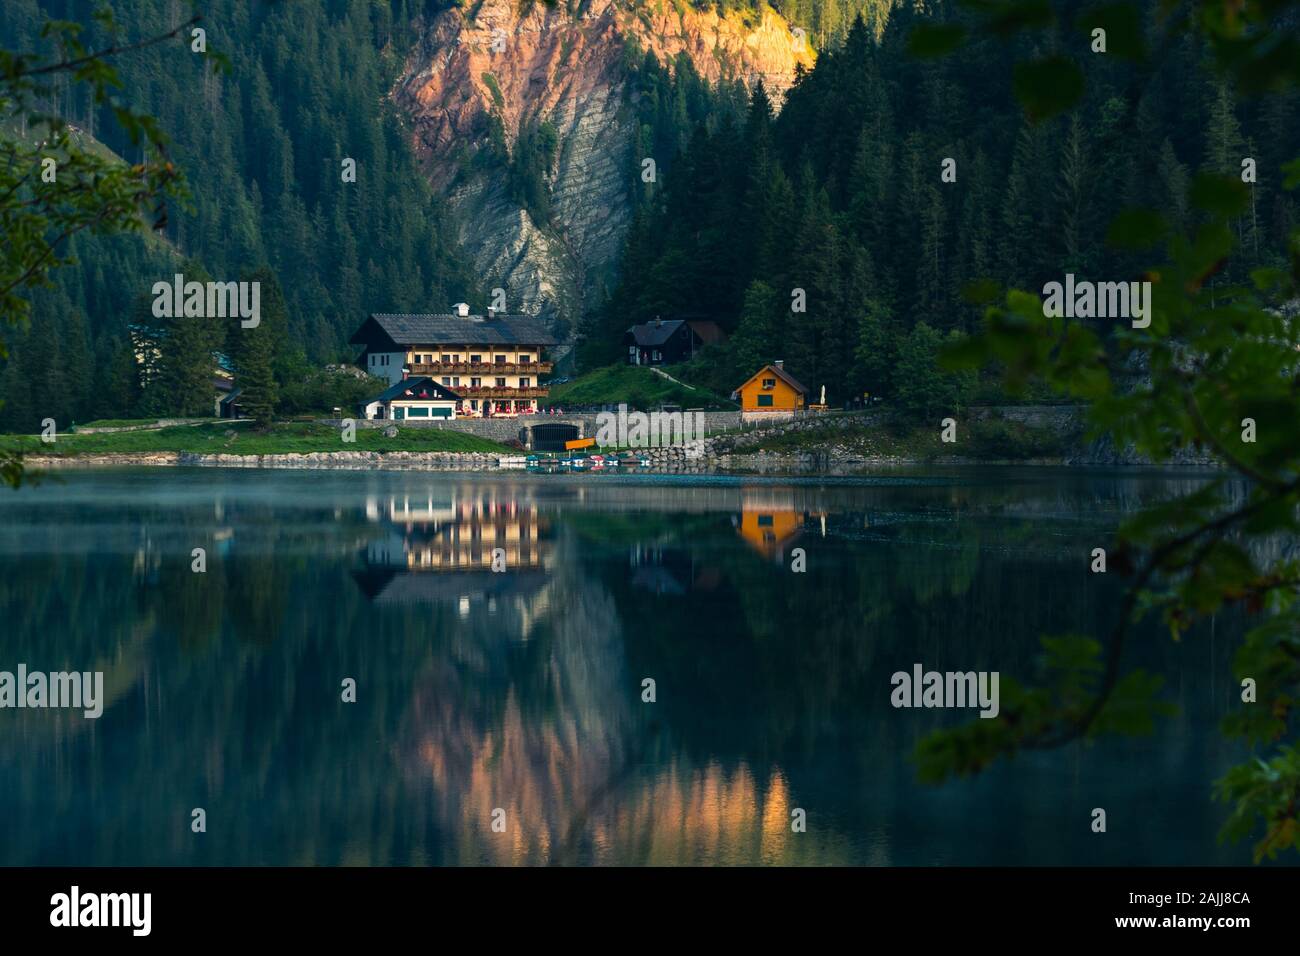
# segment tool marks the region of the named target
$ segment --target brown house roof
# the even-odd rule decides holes
[[[771,363],[761,368],[737,388],[733,394],[737,394],[762,374],[769,371],[792,387],[799,394],[806,395],[808,390],[792,376],[782,368]]]
[[[688,320],[688,325],[705,344],[711,344],[725,340],[726,335],[717,323],[711,320]]]

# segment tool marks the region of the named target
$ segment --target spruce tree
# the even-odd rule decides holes
[[[263,268],[246,278],[260,283],[260,323],[252,328],[245,328],[237,321],[230,325],[227,338],[236,372],[235,384],[240,391],[237,401],[245,417],[252,419],[258,428],[266,429],[274,420],[278,394],[274,372],[278,343],[283,341],[284,331],[288,326],[287,308],[277,280],[271,270]]]

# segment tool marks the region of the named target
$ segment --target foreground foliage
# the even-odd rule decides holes
[[[1003,679],[1002,718],[931,735],[917,749],[920,772],[930,780],[977,772],[999,757],[1112,733],[1146,733],[1169,708],[1160,698],[1160,677],[1125,667],[1125,648],[1139,619],[1158,614],[1174,641],[1229,606],[1244,609],[1251,623],[1235,659],[1240,699],[1224,731],[1255,747],[1255,755],[1217,782],[1216,795],[1233,806],[1222,836],[1237,840],[1254,834],[1257,861],[1300,846],[1300,762],[1293,739],[1300,678],[1300,350],[1300,327],[1292,305],[1300,278],[1300,237],[1294,231],[1270,257],[1278,267],[1241,268],[1254,191],[1241,177],[1209,171],[1191,178],[1185,196],[1186,221],[1175,221],[1172,210],[1129,209],[1116,216],[1108,232],[1112,246],[1141,250],[1154,299],[1151,327],[1136,330],[1126,322],[1107,335],[1080,322],[1046,317],[1039,294],[980,283],[967,289],[971,299],[987,304],[982,335],[949,351],[952,367],[993,366],[1013,391],[1037,382],[1091,404],[1090,428],[1159,462],[1185,451],[1211,451],[1226,468],[1222,476],[1193,492],[1146,510],[1126,523],[1108,549],[1109,571],[1128,576],[1128,587],[1109,635],[1065,634],[1044,638],[1040,681],[1032,686]],[[1209,3],[1163,7],[1148,30],[1141,4],[1115,4],[1104,9],[1112,51],[1141,65],[1123,109],[1130,119],[1142,110],[1155,56],[1192,44],[1208,49],[1222,82],[1244,93],[1294,89],[1300,77],[1294,2]],[[1060,19],[1047,4],[977,5],[981,13],[917,31],[913,48],[938,54],[953,43],[1000,32],[1086,37],[1097,13]],[[1083,97],[1085,70],[1067,57],[1031,61],[1033,83],[1017,87],[1029,115],[1041,118],[1072,109]],[[1258,171],[1270,187],[1292,189],[1300,178],[1300,159]]]

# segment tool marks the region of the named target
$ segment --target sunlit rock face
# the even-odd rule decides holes
[[[447,645],[420,676],[402,719],[397,756],[407,780],[428,788],[430,821],[437,833],[453,835],[451,856],[437,863],[515,865],[618,863],[758,865],[824,862],[844,856],[841,833],[821,820],[814,832],[796,833],[791,827],[797,799],[779,766],[759,771],[742,760],[700,762],[685,754],[655,717],[655,705],[642,700],[639,676],[627,669],[620,613],[605,588],[582,570],[571,540],[560,539],[544,585],[525,595],[527,627],[503,604],[473,607]]]
[[[431,181],[458,214],[459,239],[487,289],[499,285],[509,290],[508,308],[545,315],[566,335],[584,311],[597,305],[601,287],[610,281],[631,214],[629,191],[641,160],[631,155],[636,117],[627,100],[628,62],[640,62],[640,52],[651,51],[666,65],[684,52],[703,78],[762,81],[778,103],[793,81],[797,64],[810,69],[814,57],[777,13],[719,15],[684,5],[591,1],[575,7],[518,4],[515,0],[486,0],[444,12],[427,24],[422,40],[412,51],[391,95],[411,122],[412,142]],[[491,113],[499,115],[508,147],[513,150],[521,123],[550,122],[558,141],[548,179],[551,201],[550,222],[538,222],[512,198],[499,170],[474,167],[474,158],[488,144]]]

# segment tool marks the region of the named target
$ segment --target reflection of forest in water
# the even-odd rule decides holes
[[[1209,782],[1235,754],[1215,728],[1233,698],[1229,656],[1241,623],[1223,619],[1176,647],[1154,630],[1139,646],[1143,664],[1165,674],[1180,712],[1152,738],[1021,758],[975,781],[921,789],[907,758],[924,732],[967,715],[891,710],[888,675],[917,661],[938,669],[986,669],[1032,678],[1039,633],[1101,632],[1111,623],[1121,579],[1087,574],[1087,556],[1128,512],[1198,481],[1012,472],[829,487],[448,475],[174,471],[83,473],[0,500],[0,667],[104,669],[110,705],[97,723],[55,712],[0,711],[0,863],[337,863],[628,862],[636,863],[1231,862],[1241,855],[1214,844],[1221,811],[1208,802]],[[1093,806],[1144,807],[1169,800],[1163,820],[1102,846],[1063,822]],[[209,833],[189,833],[189,809],[207,809]],[[808,832],[790,833],[791,808],[808,811]],[[342,678],[357,678],[358,702],[340,702]],[[192,547],[207,548],[207,573],[190,571]],[[641,678],[657,681],[657,703],[641,702]],[[507,810],[507,834],[490,831],[495,807]],[[792,549],[804,549],[807,572],[789,571]],[[508,570],[490,570],[498,547]]]

